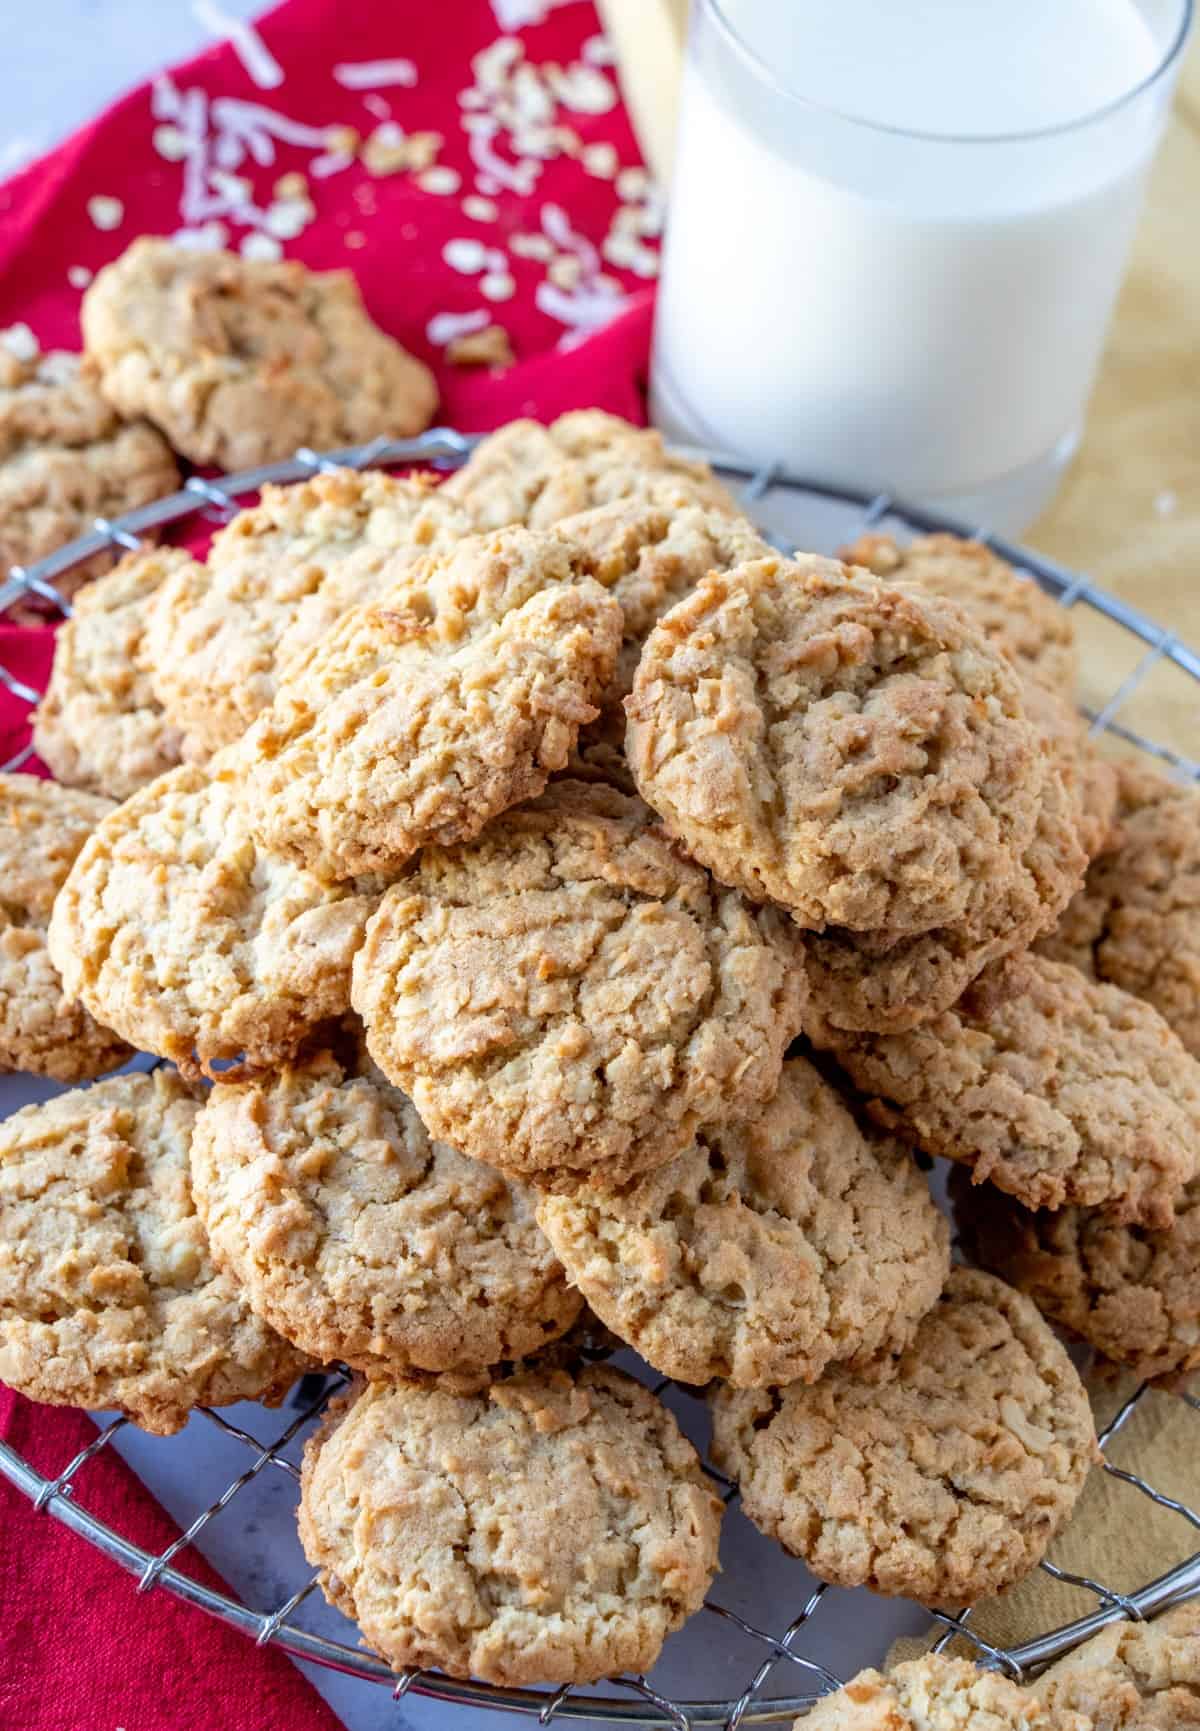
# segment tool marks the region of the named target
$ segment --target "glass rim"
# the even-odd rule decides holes
[[[736,52],[751,64],[759,78],[791,103],[881,135],[928,143],[974,145],[1026,143],[1063,136],[1082,130],[1119,112],[1156,86],[1180,58],[1193,21],[1195,0],[1181,0],[1178,26],[1156,65],[1148,74],[1115,98],[1068,120],[1044,126],[1009,132],[963,133],[930,131],[878,121],[808,96],[781,80],[725,13],[726,0],[699,0],[699,11],[708,13]]]

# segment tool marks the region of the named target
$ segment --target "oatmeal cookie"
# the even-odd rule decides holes
[[[162,1071],[116,1077],[12,1114],[0,1127],[0,1379],[37,1401],[93,1409],[118,1407],[148,1431],[166,1435],[183,1427],[193,1407],[254,1399],[275,1403],[309,1363],[252,1313],[235,1282],[215,1268],[191,1192],[187,1155],[199,1099],[176,1074]]]
[[[957,1268],[900,1358],[862,1373],[833,1365],[817,1383],[751,1392],[719,1385],[714,1398],[714,1460],[740,1482],[742,1506],[750,1519],[827,1582],[916,1599],[920,1604],[956,1606],[998,1593],[1034,1568],[1070,1515],[1097,1452],[1088,1397],[1068,1356],[1032,1303],[989,1274]]]
[[[921,1027],[902,1034],[837,1036],[831,1047],[878,1121],[933,1154],[965,1162],[977,1182],[987,1179],[1029,1207],[1102,1206],[1119,1222],[1167,1228],[1183,1186],[1195,1175],[1200,1154],[1200,1067],[1153,1008],[1117,988],[1088,981],[1075,968],[1027,955],[988,968],[956,1006]]]
[[[54,906],[49,932],[50,956],[62,973],[65,989],[137,1047],[173,1060],[188,1074],[242,1055],[251,1066],[273,1066],[287,1059],[315,1024],[347,1010],[351,959],[376,898],[352,885],[333,886],[261,849],[252,839],[240,804],[235,774],[224,757],[216,758],[208,771],[185,765],[162,776],[105,818],[81,850]]]
[[[737,515],[735,502],[707,464],[679,457],[667,450],[658,432],[635,427],[615,416],[594,409],[567,413],[546,427],[532,420],[515,420],[481,442],[465,465],[447,480],[443,490],[470,510],[478,529],[489,530],[520,522],[539,529],[592,507],[629,498],[657,504],[668,509],[693,505]]]
[[[1062,779],[1075,811],[1080,840],[1089,862],[1109,846],[1118,813],[1118,764],[1102,756],[1090,734],[1084,717],[1058,694],[1030,678],[1023,683],[1023,698],[1027,715],[1041,734],[1047,751]]]
[[[596,1367],[572,1377],[560,1370],[520,1373],[468,1395],[414,1384],[374,1385],[335,1406],[304,1452],[299,1519],[301,1543],[332,1601],[357,1620],[366,1641],[395,1667],[437,1667],[448,1674],[508,1685],[594,1681],[621,1671],[644,1672],[654,1665],[665,1638],[699,1608],[715,1572],[722,1507],[670,1413],[645,1388],[617,1371]]]
[[[156,693],[184,736],[187,758],[197,762],[241,735],[274,696],[279,678],[349,607],[385,592],[421,554],[446,550],[471,530],[468,517],[427,480],[400,480],[380,472],[339,469],[290,486],[266,486],[257,505],[240,513],[215,537],[206,564],[182,567],[165,585],[151,616],[148,636]]]
[[[1088,858],[1082,842],[1079,808],[1054,765],[1045,784],[1033,839],[1023,854],[1020,869],[1007,879],[1002,892],[975,922],[963,922],[913,936],[851,931],[836,927],[801,934],[807,985],[805,1032],[821,1045],[835,1043],[847,1032],[902,1033],[930,1021],[951,1007],[990,963],[1024,950],[1059,919],[1082,879]]]
[[[236,470],[286,457],[303,444],[319,450],[367,441],[379,435],[406,437],[428,426],[436,404],[436,386],[429,370],[370,321],[350,272],[312,273],[296,261],[253,261],[227,253],[184,250],[158,238],[143,237],[98,274],[83,298],[81,315],[85,349],[106,398],[124,415],[145,415],[191,461]]]
[[[46,934],[54,899],[87,837],[113,808],[109,801],[69,790],[27,774],[4,774],[0,776],[0,1070],[33,1072],[64,1082],[82,1081],[116,1068],[131,1055],[124,1043],[68,998],[48,952]]]
[[[1033,578],[1021,574],[983,543],[943,533],[920,536],[903,548],[887,534],[867,533],[841,552],[841,558],[891,582],[912,583],[969,611],[988,639],[1029,677],[1069,699],[1078,683],[1078,656],[1070,612],[1042,589]]]
[[[1047,767],[1037,734],[1023,712],[1017,675],[957,610],[935,599],[880,584],[868,575],[816,556],[763,559],[706,579],[660,621],[648,638],[629,700],[627,752],[640,792],[684,846],[723,881],[786,906],[800,925],[911,934],[981,917],[1019,866],[1033,835]]]
[[[253,1310],[292,1342],[323,1362],[337,1359],[378,1376],[479,1367],[526,1356],[567,1331],[582,1304],[536,1223],[532,1194],[486,1167],[430,1140],[409,1100],[377,1074],[352,1075],[325,1052],[258,1082],[215,1085],[198,1121],[191,1147],[196,1200],[217,1260],[242,1287]]]
[[[1193,1054],[1200,1058],[1200,790],[1176,782],[1145,763],[1120,763],[1117,823],[1110,847],[1092,864],[1084,886],[1068,908],[1058,928],[1039,944],[1041,952],[1133,993],[1154,1006]]]
[[[842,1688],[820,1699],[810,1713],[795,1721],[793,1731],[965,1731],[1078,1731],[1092,1731],[1086,1719],[1069,1712],[1053,1712],[1029,1691],[1001,1673],[984,1670],[968,1660],[931,1653],[899,1665],[885,1674],[873,1669],[863,1670]]]
[[[355,965],[353,995],[375,1061],[414,1101],[432,1136],[546,1189],[572,1189],[588,1181],[611,1185],[662,1163],[689,1146],[699,1126],[722,1124],[762,1106],[778,1085],[784,1051],[798,1029],[802,980],[786,918],[775,909],[754,909],[674,851],[644,805],[606,786],[563,781],[535,802],[503,815],[473,844],[453,850],[427,849],[384,897]]]
[[[1200,1367],[1200,1178],[1193,1178],[1176,1199],[1170,1222],[1160,1230],[1121,1224],[1103,1210],[1070,1207],[1051,1212],[1029,1210],[988,1184],[972,1185],[962,1167],[950,1179],[956,1217],[966,1254],[1031,1297],[1041,1311],[1112,1362],[1130,1368],[1141,1380],[1183,1376]]]
[[[564,537],[517,528],[460,542],[446,557],[423,560],[378,601],[354,608],[320,641],[241,743],[256,831],[269,847],[332,877],[394,869],[427,843],[446,845],[472,838],[499,812],[541,792],[551,772],[564,767],[581,725],[596,717],[596,700],[612,678],[622,633],[622,608],[585,570],[585,554]]]
[[[1034,1695],[1056,1715],[1079,1714],[1091,1722],[1092,1731],[1180,1731],[1200,1725],[1200,1602],[1191,1601],[1146,1622],[1116,1621],[1045,1671],[1033,1685]]]
[[[79,356],[59,351],[19,356],[0,339],[0,573],[15,565],[28,566],[91,529],[97,517],[112,518],[176,490],[179,470],[162,435],[144,422],[125,423],[101,394],[91,370],[82,367]],[[111,563],[111,555],[103,554],[57,579],[58,591],[66,595]]]
[[[718,1376],[740,1387],[814,1380],[832,1360],[861,1363],[903,1347],[942,1289],[949,1267],[947,1226],[913,1160],[893,1142],[867,1140],[837,1096],[803,1058],[785,1063],[779,1090],[761,1114],[723,1129],[702,1131],[691,1149],[615,1193],[543,1197],[537,1216],[571,1278],[600,1318],[663,1374],[696,1385]]]
[[[123,800],[180,761],[180,735],[167,718],[153,688],[147,629],[156,597],[170,580],[204,582],[204,569],[182,551],[164,549],[127,555],[116,569],[85,587],[76,597],[73,616],[57,630],[50,684],[35,714],[33,736],[36,751],[60,782]]]

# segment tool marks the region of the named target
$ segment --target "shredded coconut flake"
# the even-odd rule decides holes
[[[345,88],[353,90],[367,90],[392,86],[414,87],[418,81],[418,73],[414,62],[406,58],[395,58],[356,63],[339,63],[333,67],[334,80]]]
[[[426,192],[441,196],[452,195],[460,189],[461,177],[458,172],[448,166],[437,165],[426,170],[417,177],[417,185]]]
[[[192,146],[188,136],[173,124],[165,123],[155,127],[152,136],[153,147],[157,153],[167,161],[175,162],[180,161],[187,156]]]
[[[259,232],[251,232],[243,237],[240,243],[239,250],[242,256],[250,260],[267,261],[276,261],[284,255],[280,241],[272,235]]]
[[[476,195],[468,195],[462,202],[463,213],[470,219],[485,223],[493,223],[498,219],[499,209],[493,200]]]
[[[67,274],[68,284],[73,288],[81,290],[87,287],[93,279],[93,271],[87,267],[77,265],[69,267]]]
[[[471,238],[451,239],[443,248],[443,259],[452,269],[462,274],[477,274],[485,270],[488,264],[488,249],[478,240]]]
[[[215,35],[228,40],[252,81],[261,89],[277,89],[284,81],[284,73],[278,62],[268,49],[253,25],[226,12],[213,0],[193,0],[192,10],[197,19]]]
[[[114,196],[96,195],[87,200],[87,211],[90,219],[96,228],[105,232],[117,229],[124,219],[125,208],[122,200]]]
[[[581,57],[584,62],[594,67],[609,67],[615,65],[616,57],[612,46],[604,35],[598,34],[586,39],[581,50]]]
[[[484,309],[480,309],[459,313],[448,311],[434,315],[426,325],[426,338],[432,346],[442,347],[465,335],[483,330],[490,324],[491,315]]]
[[[480,290],[486,299],[493,302],[505,301],[513,297],[516,285],[513,277],[507,271],[490,271],[481,278]]]

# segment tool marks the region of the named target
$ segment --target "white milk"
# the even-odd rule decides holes
[[[656,417],[670,432],[827,479],[992,514],[992,526],[1015,528],[1034,513],[1074,446],[1161,125],[1168,79],[1131,103],[1119,100],[1160,66],[1171,36],[1168,18],[1157,36],[1133,0],[722,0],[729,22],[774,76],[774,85],[702,9],[689,54],[657,329],[653,390]],[[1113,102],[1115,113],[1075,126]]]

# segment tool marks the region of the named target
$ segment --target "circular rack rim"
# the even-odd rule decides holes
[[[114,1419],[54,1479],[43,1476],[8,1444],[0,1442],[0,1474],[32,1502],[138,1578],[139,1592],[159,1585],[263,1645],[274,1644],[296,1658],[393,1687],[397,1699],[410,1692],[461,1705],[504,1709],[550,1722],[555,1718],[691,1728],[779,1723],[807,1710],[821,1689],[779,1698],[758,1693],[773,1671],[787,1660],[831,1688],[838,1680],[820,1664],[793,1651],[790,1644],[816,1610],[826,1590],[819,1585],[797,1618],[779,1637],[756,1628],[719,1605],[705,1606],[765,1645],[768,1654],[737,1699],[675,1702],[659,1694],[643,1676],[608,1679],[628,1697],[576,1695],[569,1685],[552,1692],[498,1686],[414,1669],[397,1674],[375,1655],[297,1628],[287,1620],[317,1584],[315,1575],[274,1613],[256,1612],[172,1567],[173,1560],[244,1483],[270,1464],[298,1477],[295,1465],[278,1453],[336,1392],[336,1380],[270,1443],[263,1444],[209,1408],[200,1414],[254,1453],[253,1464],[159,1556],[148,1554],[87,1510],[73,1495],[75,1475],[130,1421]],[[1085,603],[1147,646],[1130,674],[1091,716],[1093,732],[1109,731],[1200,781],[1200,764],[1120,724],[1116,714],[1160,662],[1171,663],[1200,683],[1200,655],[1172,633],[1087,578],[1012,541],[887,494],[862,492],[796,476],[778,465],[763,467],[727,453],[676,446],[681,456],[699,458],[742,484],[742,500],[749,509],[776,489],[855,508],[861,530],[893,519],[910,530],[971,535],[1034,578],[1065,607]],[[423,464],[446,469],[460,466],[485,436],[438,427],[412,439],[384,440],[321,454],[303,447],[289,459],[213,479],[192,475],[178,492],[113,519],[96,519],[93,530],[28,568],[14,568],[0,587],[0,615],[32,592],[69,617],[70,606],[53,586],[57,577],[106,550],[140,551],[142,534],[205,511],[228,519],[239,508],[238,499],[268,484],[299,481],[337,468]],[[960,1634],[971,1638],[982,1663],[1020,1676],[1060,1656],[1118,1617],[1144,1617],[1200,1593],[1199,1551],[1127,1595],[1043,1563],[1050,1575],[1093,1592],[1101,1608],[1007,1650],[992,1647],[969,1628],[969,1612],[929,1614],[946,1628],[938,1647]],[[1103,1468],[1200,1529],[1200,1514],[1103,1458]],[[1101,1448],[1120,1431],[1147,1391],[1145,1383],[1130,1395],[1100,1437]],[[0,666],[0,682],[29,705],[41,697]],[[2,768],[15,769],[33,753],[30,745]],[[1200,1400],[1185,1393],[1178,1397],[1200,1414]]]

